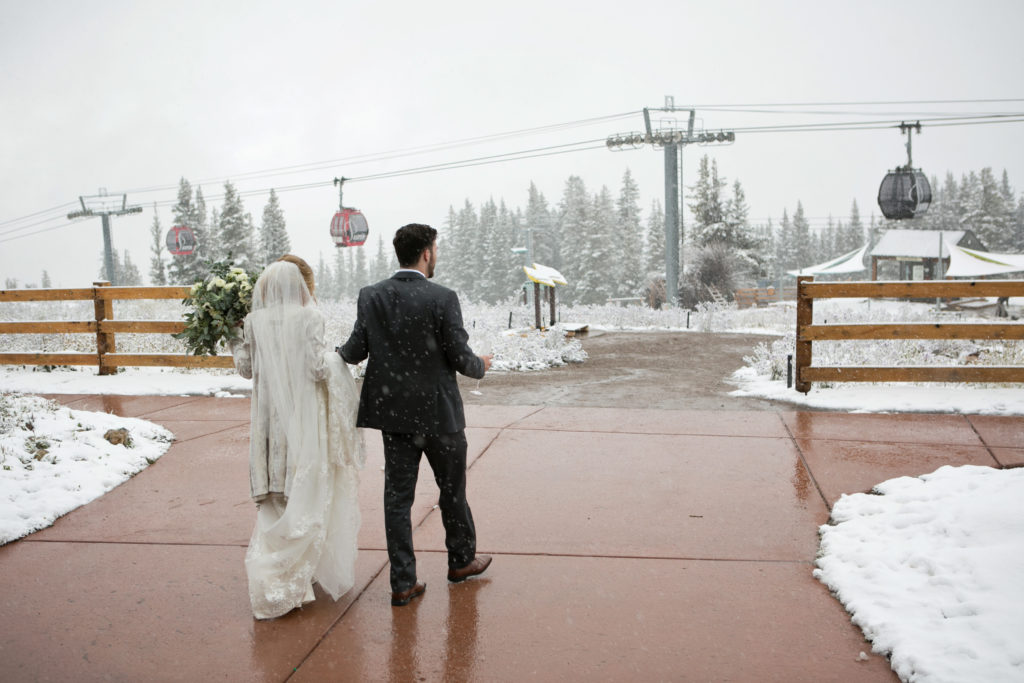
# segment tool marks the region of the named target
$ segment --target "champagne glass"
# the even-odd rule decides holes
[[[487,337],[475,344],[474,352],[479,356],[492,355],[492,343]],[[479,389],[481,379],[478,379],[476,389],[470,392],[475,395],[482,395]]]

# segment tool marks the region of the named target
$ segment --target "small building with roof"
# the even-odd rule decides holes
[[[930,280],[942,278],[949,264],[949,252],[944,242],[975,250],[986,251],[985,247],[971,230],[950,231],[894,229],[885,232],[871,251],[871,277],[873,281],[878,279],[879,265],[888,262],[896,262],[898,269],[897,280]]]

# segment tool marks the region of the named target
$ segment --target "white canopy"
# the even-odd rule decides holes
[[[832,260],[802,269],[786,271],[792,276],[804,275],[835,274],[858,272],[867,269],[863,262],[868,246],[866,243],[864,246]]]
[[[950,255],[950,264],[944,275],[954,277],[961,277],[980,276],[1024,272],[1024,254],[1003,254],[979,251],[957,246],[946,239],[946,248]]]

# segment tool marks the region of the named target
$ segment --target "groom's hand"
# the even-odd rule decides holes
[[[485,372],[489,370],[491,366],[493,355],[483,355],[478,357],[484,362]]]

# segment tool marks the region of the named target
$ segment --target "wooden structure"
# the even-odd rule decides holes
[[[95,282],[92,288],[70,289],[38,289],[0,290],[0,302],[25,302],[91,300],[94,304],[94,319],[82,321],[36,321],[0,322],[0,334],[38,334],[85,333],[96,335],[96,353],[26,353],[0,352],[0,364],[13,365],[97,365],[100,375],[112,374],[117,367],[130,366],[213,367],[233,368],[232,356],[202,356],[183,354],[126,354],[117,352],[115,335],[129,333],[172,334],[184,331],[185,321],[113,320],[113,301],[145,299],[185,299],[191,288],[184,286],[137,287],[115,287],[106,282]]]
[[[943,240],[955,245],[985,252],[985,248],[971,230],[959,231],[910,230],[886,230],[871,251],[871,281],[877,281],[879,263],[883,261],[896,261],[899,266],[898,279],[902,281],[909,280],[940,280],[948,267],[950,258],[948,250],[943,244]],[[941,273],[938,267],[941,258]]]
[[[764,288],[748,288],[735,290],[734,295],[734,299],[738,308],[746,308],[754,306],[761,307],[784,300],[795,300],[797,292],[796,287],[786,287],[780,290],[773,287],[768,287]]]
[[[812,276],[799,276],[798,281],[795,374],[795,389],[806,394],[814,381],[841,382],[1024,382],[1024,366],[919,366],[885,367],[847,366],[835,367],[813,366],[813,342],[829,340],[922,339],[973,339],[1024,340],[1024,324],[1006,323],[872,323],[817,325],[813,324],[813,308],[815,299],[834,298],[894,298],[1024,297],[1024,280],[851,282],[815,283]]]
[[[545,286],[545,295],[549,303],[550,317],[550,326],[554,326],[556,322],[556,298],[555,287],[558,283],[566,286],[567,282],[560,272],[550,267],[535,263],[531,266],[522,266],[525,274],[534,284],[535,327],[539,330],[544,329],[542,325],[541,308],[541,286]]]

